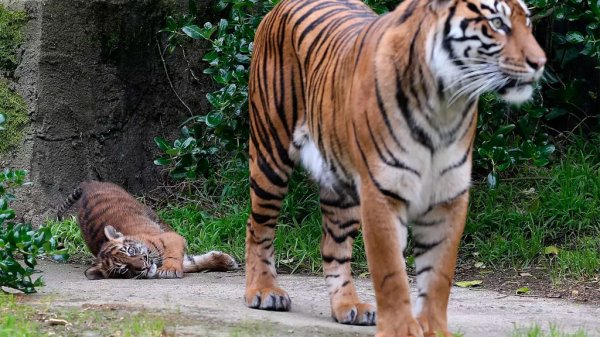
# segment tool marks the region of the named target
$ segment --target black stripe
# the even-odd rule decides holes
[[[414,245],[414,249],[415,249],[414,253],[414,257],[416,258],[422,256],[442,243],[442,242],[446,240],[444,239],[438,241],[430,243],[423,243],[415,240]]]
[[[350,262],[351,262],[352,259],[350,257],[340,258],[333,257],[331,256],[323,255],[322,258],[326,263],[331,263],[334,261],[335,261],[339,264],[344,264]]]
[[[253,178],[250,178],[250,186],[251,188],[258,197],[265,200],[282,200],[283,198],[281,197],[268,192],[260,187]]]
[[[416,274],[418,276],[426,272],[429,272],[433,270],[433,267],[432,266],[429,266],[425,267],[417,271]]]
[[[469,145],[469,147],[461,159],[457,162],[442,170],[440,174],[440,177],[444,175],[450,171],[461,167],[466,163],[469,155],[471,151],[471,147]]]

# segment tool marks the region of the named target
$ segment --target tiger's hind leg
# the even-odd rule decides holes
[[[271,156],[268,163],[263,153],[251,141],[250,148],[250,176],[251,198],[251,213],[247,222],[246,235],[246,279],[245,302],[248,307],[265,310],[288,311],[291,307],[291,301],[287,293],[280,288],[276,279],[277,274],[275,266],[273,240],[274,242],[276,222],[279,215],[283,199],[287,191],[288,180],[292,170],[292,164],[286,157],[283,164]]]
[[[343,324],[364,325],[376,325],[376,310],[373,305],[361,302],[357,294],[351,274],[351,260],[353,243],[360,230],[360,213],[358,196],[350,189],[336,190],[322,186],[320,195],[323,218],[323,235],[321,243],[321,253],[323,258],[324,272],[330,298],[332,317],[338,322]]]
[[[468,201],[468,192],[456,199],[438,206],[426,213],[417,221],[413,222],[413,233],[415,245],[414,253],[416,265],[417,283],[418,291],[416,307],[416,315],[426,337],[435,337],[439,336],[450,337],[454,336],[447,329],[447,309],[451,286],[455,271],[456,258],[460,239],[463,231],[466,218]]]

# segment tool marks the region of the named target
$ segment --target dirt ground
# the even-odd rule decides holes
[[[86,265],[60,264],[43,261],[39,266],[47,283],[40,293],[29,298],[33,301],[41,301],[57,307],[94,308],[116,308],[134,311],[143,308],[155,313],[160,312],[165,319],[169,335],[183,336],[372,336],[375,331],[374,327],[346,326],[332,322],[329,313],[329,304],[324,280],[319,277],[280,275],[280,283],[289,292],[293,303],[291,312],[271,312],[247,309],[242,303],[244,280],[242,272],[186,274],[182,280],[109,280],[89,281],[83,275]],[[551,324],[555,324],[567,331],[585,328],[591,336],[600,336],[600,306],[555,299],[508,296],[494,291],[454,288],[452,293],[449,310],[449,321],[452,330],[462,332],[465,337],[507,337],[517,327],[523,328],[538,324],[546,328]],[[362,299],[374,302],[374,295],[369,279],[357,279],[357,287]]]

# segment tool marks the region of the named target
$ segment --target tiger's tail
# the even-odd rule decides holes
[[[82,189],[81,187],[77,187],[69,196],[62,205],[58,208],[57,213],[57,217],[59,221],[63,220],[64,213],[79,200],[82,194]]]
[[[200,272],[205,270],[216,271],[226,271],[238,269],[238,263],[229,255],[219,251],[212,251],[205,254],[199,255],[185,255],[184,258],[183,267],[184,273]]]

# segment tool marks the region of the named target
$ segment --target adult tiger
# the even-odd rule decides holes
[[[471,169],[472,147],[476,129],[478,95],[485,91],[496,91],[508,102],[521,103],[532,95],[534,82],[541,77],[546,60],[544,53],[532,35],[530,14],[522,0],[407,0],[391,13],[378,17],[362,3],[355,0],[284,0],[265,17],[257,30],[250,75],[249,96],[251,129],[250,152],[250,172],[252,211],[247,224],[246,247],[246,303],[249,307],[270,310],[289,310],[291,303],[288,294],[277,285],[273,245],[275,226],[293,166],[302,163],[319,183],[323,221],[322,254],[333,319],[349,324],[378,324],[378,336],[434,336],[437,331],[449,337],[446,312],[458,246],[466,218]],[[350,266],[352,245],[361,225],[379,313],[376,317],[374,307],[359,300],[351,277]],[[403,255],[410,223],[414,237],[418,294],[414,317],[411,311],[409,289]]]
[[[181,278],[184,272],[188,273],[209,270],[227,271],[237,268],[237,264],[233,258],[227,254],[217,251],[195,256],[185,254],[186,246],[185,239],[177,233],[167,224],[161,221],[153,210],[140,203],[122,188],[114,184],[106,182],[89,181],[80,184],[57,211],[59,220],[73,204],[78,204],[78,223],[87,246],[96,258],[94,265],[86,270],[85,274],[88,279],[121,278]]]

